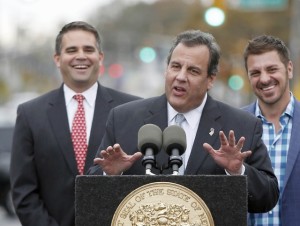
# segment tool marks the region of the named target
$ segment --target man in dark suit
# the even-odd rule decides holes
[[[182,126],[187,136],[187,147],[184,156],[184,174],[227,175],[247,175],[248,181],[248,208],[250,212],[262,212],[270,210],[276,203],[279,195],[277,181],[273,171],[266,147],[261,140],[262,131],[261,122],[250,114],[215,100],[208,95],[207,91],[211,88],[216,77],[218,64],[220,55],[218,46],[213,37],[209,34],[199,31],[187,31],[178,35],[170,52],[167,61],[167,68],[165,74],[165,93],[161,96],[143,100],[139,100],[114,108],[109,115],[105,134],[101,143],[98,154],[94,161],[95,166],[91,167],[89,174],[100,174],[104,172],[109,175],[122,174],[145,174],[145,169],[140,162],[142,154],[137,148],[137,139],[138,131],[144,124],[155,124],[163,130],[168,126],[174,123],[174,117],[181,112],[185,118]],[[162,150],[157,157],[158,169],[154,169],[153,173],[169,174],[172,170],[163,168],[168,161],[168,155]],[[237,143],[235,137],[240,137]]]
[[[300,172],[300,144],[298,139],[300,138],[300,103],[291,92],[289,83],[293,77],[293,66],[288,49],[284,42],[276,37],[268,35],[261,35],[250,40],[244,51],[244,59],[249,82],[258,100],[243,108],[252,113],[263,122],[263,139],[268,149],[272,161],[272,165],[278,180],[280,191],[280,199],[276,206],[269,213],[250,214],[248,225],[255,226],[263,225],[268,226],[282,225],[283,226],[290,226],[299,225],[300,219],[299,208],[300,210],[300,182],[299,178]]]
[[[74,203],[75,199],[75,179],[77,175],[84,174],[91,165],[104,132],[107,118],[110,109],[120,104],[139,98],[107,88],[98,83],[99,69],[103,62],[103,55],[100,38],[96,29],[87,23],[78,21],[65,25],[57,36],[56,41],[54,60],[62,75],[63,85],[59,88],[19,106],[17,112],[17,117],[14,134],[11,161],[11,182],[14,205],[18,216],[23,226],[70,226],[75,225]],[[76,94],[81,94],[84,98],[83,103],[86,135],[84,144],[86,148],[81,169],[76,161],[81,158],[75,156],[72,141],[76,142],[71,135],[72,131],[72,122],[79,103],[72,97]]]

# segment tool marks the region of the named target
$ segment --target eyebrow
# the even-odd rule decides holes
[[[83,46],[83,49],[98,49],[94,46],[90,45],[85,45],[87,46]],[[71,46],[64,48],[67,50],[78,49],[78,47],[76,46]]]

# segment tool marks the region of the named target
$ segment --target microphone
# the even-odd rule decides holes
[[[156,161],[154,156],[161,150],[162,142],[162,130],[157,126],[153,124],[146,124],[139,129],[138,134],[138,146],[139,150],[143,153],[144,157],[142,160],[142,164],[146,169],[146,174],[150,175],[154,175],[151,171],[152,167],[156,166]]]
[[[176,125],[172,125],[168,127],[163,131],[163,147],[166,152],[170,157],[169,158],[169,164],[172,168],[173,172],[174,175],[178,175],[178,171],[183,162],[182,163],[182,159],[181,155],[185,152],[186,148],[186,136],[185,132],[180,126]]]

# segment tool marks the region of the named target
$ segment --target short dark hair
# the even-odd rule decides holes
[[[209,63],[208,68],[208,75],[216,75],[218,71],[218,67],[220,56],[220,48],[215,39],[211,34],[203,32],[199,30],[188,30],[179,34],[175,39],[173,45],[170,50],[167,59],[167,64],[169,64],[173,52],[177,45],[181,43],[186,46],[191,47],[200,45],[204,45],[208,47],[210,55]]]
[[[101,39],[99,34],[95,27],[85,22],[81,21],[76,21],[69,23],[62,27],[61,31],[59,33],[56,38],[55,47],[55,53],[58,55],[60,55],[61,51],[61,47],[63,35],[69,31],[76,30],[83,30],[92,33],[95,37],[96,41],[96,45],[99,52],[102,52],[101,43]]]
[[[247,64],[247,60],[250,54],[251,55],[256,55],[261,54],[275,50],[278,53],[281,60],[284,65],[287,66],[290,60],[290,54],[289,50],[285,44],[282,40],[276,37],[269,35],[261,35],[259,36],[252,38],[254,39],[249,40],[243,54],[246,71],[248,71]]]

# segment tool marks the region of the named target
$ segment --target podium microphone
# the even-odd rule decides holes
[[[172,125],[168,127],[163,131],[163,147],[164,149],[170,157],[169,158],[169,164],[172,168],[173,172],[173,175],[178,175],[179,167],[183,164],[181,155],[185,152],[186,148],[186,135],[184,130],[179,126],[175,125]]]
[[[153,124],[146,124],[139,129],[138,134],[138,146],[139,150],[143,153],[144,157],[142,160],[142,164],[146,169],[146,174],[149,175],[154,175],[151,171],[152,167],[155,167],[156,163],[155,156],[161,150],[162,142],[162,130],[157,126]]]

